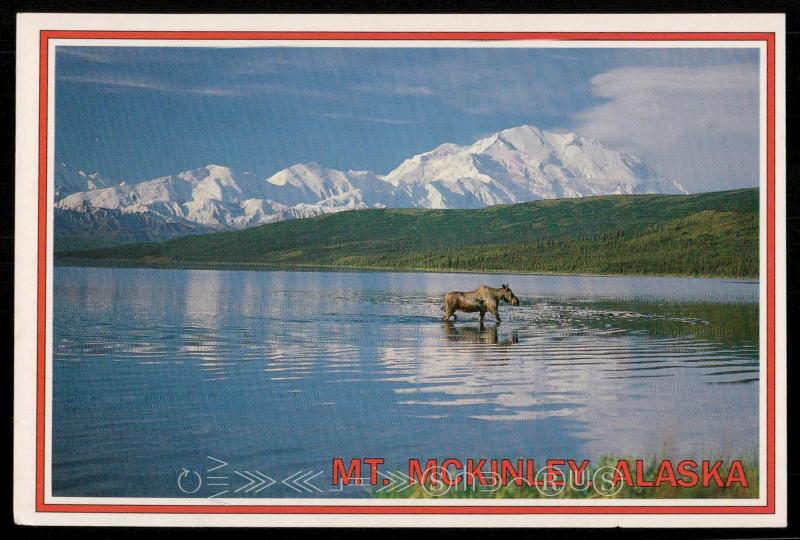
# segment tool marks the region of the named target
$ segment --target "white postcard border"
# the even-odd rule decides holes
[[[366,16],[226,15],[157,15],[26,14],[18,16],[17,128],[15,294],[15,446],[14,501],[15,517],[19,523],[175,525],[320,525],[417,526],[421,525],[486,526],[488,521],[497,526],[587,526],[610,525],[641,526],[765,526],[785,524],[785,437],[785,200],[784,23],[782,15],[610,15],[595,16],[517,15],[465,16],[395,15]],[[37,298],[37,190],[30,187],[38,185],[39,31],[62,29],[229,31],[403,31],[557,32],[596,31],[611,32],[642,31],[652,32],[776,32],[775,63],[775,167],[775,297],[776,515],[685,514],[677,515],[593,514],[561,515],[430,515],[288,514],[232,515],[210,514],[148,514],[148,524],[135,514],[65,514],[36,512],[34,502],[36,458],[29,445],[36,432],[36,303],[19,300]],[[766,222],[766,190],[762,188],[766,177],[766,98],[762,93],[762,182],[761,225],[763,241]],[[52,249],[47,254],[47,336],[52,336]],[[54,94],[51,86],[48,119],[48,170],[53,174]],[[531,46],[523,43],[411,42],[416,46]],[[766,391],[766,317],[761,318],[761,396]],[[761,242],[761,287],[762,309],[766,292],[766,242]],[[686,506],[687,500],[663,501],[614,501],[614,506],[678,503]],[[52,191],[49,194],[47,245],[52,246]],[[177,503],[174,499],[136,499],[136,504]],[[355,505],[355,500],[320,500],[326,505]],[[269,499],[287,504],[313,504],[311,500]],[[759,399],[762,430],[766,420],[766,400]],[[574,43],[547,41],[535,46],[579,46]],[[312,46],[342,46],[342,42],[316,42]],[[762,48],[762,78],[766,78],[766,55]],[[45,393],[50,397],[52,375],[48,372]],[[49,84],[54,85],[54,61],[50,62]],[[442,501],[423,501],[423,506],[453,504]],[[182,41],[169,46],[197,46],[197,42]],[[766,460],[760,459],[762,479],[766,478]],[[46,400],[46,419],[51,419],[51,402]],[[46,358],[52,358],[51,341],[47,341]],[[761,456],[766,455],[766,441],[761,437]],[[121,504],[121,499],[101,499],[104,503]],[[589,46],[618,46],[617,42],[605,42]],[[258,46],[281,46],[285,43],[272,41]],[[723,503],[709,500],[698,502],[697,506]],[[49,448],[45,449],[45,464],[50,462]],[[45,494],[51,493],[48,474]],[[404,47],[410,44],[394,42],[391,46]],[[576,501],[564,501],[572,506],[583,506]],[[365,46],[365,42],[355,42],[347,46]],[[369,500],[370,507],[384,502]],[[55,39],[49,57],[54,58]],[[762,480],[761,500],[766,496]],[[62,498],[51,498],[48,502],[61,502]],[[257,504],[262,501],[248,500],[246,504]],[[748,46],[725,43],[720,46]]]

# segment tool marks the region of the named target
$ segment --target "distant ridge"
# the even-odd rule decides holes
[[[747,189],[694,195],[618,195],[544,201],[461,210],[399,209],[375,209],[331,214],[308,219],[281,222],[245,230],[193,236],[156,243],[135,244],[95,250],[56,253],[58,264],[211,265],[243,265],[267,268],[405,269],[618,274],[654,274],[756,278],[758,273],[759,190]]]

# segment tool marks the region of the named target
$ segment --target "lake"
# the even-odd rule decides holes
[[[408,459],[504,457],[596,459],[602,455],[686,458],[756,456],[758,448],[758,283],[688,278],[453,274],[376,272],[275,272],[161,269],[56,267],[54,273],[52,483],[55,496],[170,497],[360,497],[369,494],[362,486],[331,486],[331,458],[382,457],[390,469],[406,470]],[[443,293],[481,285],[509,283],[522,305],[500,307],[503,323],[496,327],[490,314],[482,330],[475,314],[461,314],[454,324],[441,323]]]

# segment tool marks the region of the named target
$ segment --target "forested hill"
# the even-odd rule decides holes
[[[472,210],[378,209],[350,211],[276,223],[245,230],[185,237],[157,243],[140,243],[86,251],[57,253],[57,263],[169,265],[189,264],[246,265],[270,267],[316,267],[625,274],[655,274],[758,277],[759,190],[741,190],[690,195],[621,195],[540,201]]]

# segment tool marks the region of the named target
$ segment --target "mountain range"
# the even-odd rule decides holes
[[[637,157],[607,148],[597,141],[572,133],[555,133],[524,125],[485,136],[470,145],[443,144],[430,151],[408,158],[385,176],[366,171],[328,169],[315,163],[295,164],[265,179],[248,172],[238,173],[225,166],[211,164],[200,168],[135,183],[113,181],[99,173],[72,172],[62,163],[55,172],[55,231],[57,246],[75,248],[138,241],[146,241],[202,232],[243,229],[263,224],[354,209],[379,208],[468,209],[546,199],[585,197],[597,195],[658,193],[667,194],[688,193],[679,183],[662,178]]]

